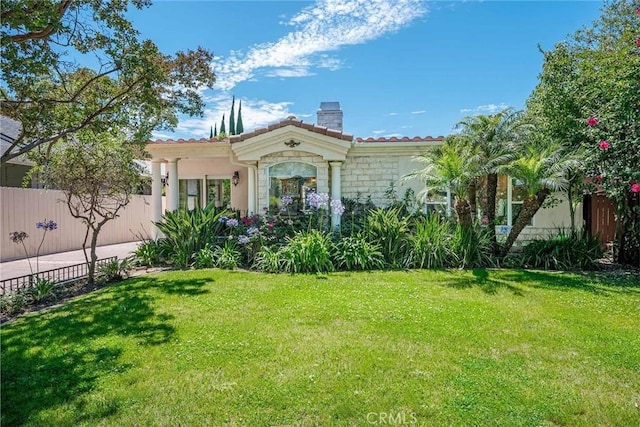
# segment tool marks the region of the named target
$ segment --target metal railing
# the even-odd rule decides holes
[[[57,284],[67,284],[88,277],[89,264],[85,263],[72,265],[44,271],[37,273],[6,279],[0,281],[0,295],[3,295],[31,287],[35,284],[36,279],[44,279],[55,282]],[[103,266],[117,260],[118,256],[116,256],[96,260],[96,273]]]

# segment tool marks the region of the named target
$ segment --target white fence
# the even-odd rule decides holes
[[[9,233],[15,231],[25,231],[30,237],[24,241],[30,256],[35,255],[43,235],[44,231],[36,227],[37,221],[52,220],[58,224],[58,229],[47,232],[46,238],[40,250],[40,255],[72,250],[81,249],[85,236],[86,228],[82,221],[71,216],[64,200],[63,191],[19,188],[0,187],[0,261],[8,261],[25,257],[23,245],[14,243],[9,239]],[[99,233],[98,245],[104,245],[128,242],[138,240],[139,235],[148,238],[152,230],[151,217],[151,196],[134,196],[129,204],[121,211],[119,217],[108,222]]]

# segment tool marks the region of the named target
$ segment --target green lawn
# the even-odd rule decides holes
[[[572,274],[516,271],[436,271],[341,273],[326,275],[269,275],[257,273],[205,270],[171,272],[135,278],[86,295],[49,312],[25,316],[2,327],[2,425],[97,425],[288,425],[447,425],[640,425],[640,286],[632,280],[614,284]]]

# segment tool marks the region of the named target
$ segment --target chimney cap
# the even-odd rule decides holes
[[[325,111],[339,111],[341,110],[340,105],[340,103],[336,101],[332,102],[321,102],[320,106],[320,110]]]

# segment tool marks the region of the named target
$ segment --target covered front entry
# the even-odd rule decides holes
[[[182,208],[191,209],[205,206],[212,201],[219,207],[229,207],[238,211],[243,215],[251,215],[278,208],[283,195],[290,196],[297,210],[302,210],[307,193],[311,191],[326,193],[333,199],[340,200],[342,195],[342,166],[352,145],[353,136],[290,117],[278,123],[220,141],[216,139],[155,141],[147,144],[147,151],[152,155],[152,218],[156,223],[161,220],[164,209],[172,211]],[[332,227],[340,225],[340,216],[335,214],[332,218]],[[166,194],[166,202],[163,209],[162,193]],[[163,179],[162,163],[165,171]]]

